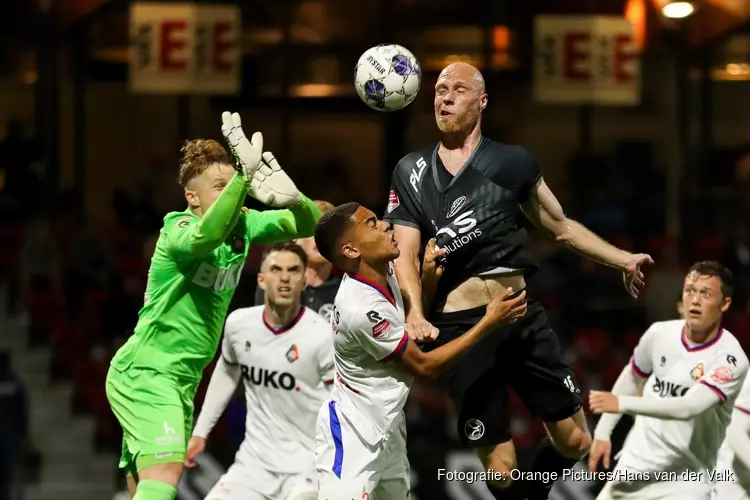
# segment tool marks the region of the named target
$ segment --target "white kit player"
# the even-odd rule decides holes
[[[725,439],[719,452],[717,470],[726,472],[726,477],[716,482],[712,498],[716,500],[750,500],[750,377],[746,377],[745,381],[735,402],[730,425],[728,426]]]
[[[189,444],[186,459],[186,467],[195,466],[194,458],[205,449],[206,439],[230,400],[240,379],[244,381],[247,405],[246,434],[232,465],[207,496],[205,500],[308,500],[317,498],[317,475],[314,464],[315,421],[319,409],[329,394],[334,374],[331,327],[325,319],[300,303],[305,281],[306,254],[302,248],[294,243],[284,243],[269,248],[263,258],[257,284],[265,290],[265,305],[239,309],[231,313],[226,320],[221,356],[212,375],[204,402]]]
[[[589,461],[590,470],[595,471],[600,460],[609,469],[611,449],[610,436],[622,413],[637,417],[625,442],[616,468],[597,499],[709,500],[714,481],[723,479],[717,467],[717,455],[731,417],[732,409],[748,370],[748,360],[736,338],[721,327],[722,314],[731,306],[732,286],[732,273],[717,262],[705,261],[693,265],[685,278],[683,290],[683,311],[685,319],[654,323],[643,335],[634,351],[630,364],[625,368],[610,392],[590,391],[590,407],[594,414],[603,414],[597,426]]]
[[[476,326],[458,338],[428,353],[423,353],[408,336],[404,328],[404,305],[392,263],[399,253],[391,225],[376,218],[375,213],[356,203],[348,203],[334,208],[321,218],[316,228],[315,241],[322,256],[346,272],[333,305],[332,321],[336,377],[330,399],[321,407],[317,422],[315,459],[320,481],[319,500],[404,500],[410,496],[410,473],[406,450],[406,429],[403,411],[414,375],[434,376],[501,324],[522,318],[526,311],[525,292],[511,298],[511,291],[489,303],[484,317]],[[435,241],[431,239],[426,249],[422,272],[423,289],[429,294],[433,293],[441,272],[434,262],[446,252],[435,249]]]

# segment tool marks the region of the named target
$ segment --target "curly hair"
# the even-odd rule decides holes
[[[179,184],[185,187],[191,180],[200,175],[209,167],[214,164],[222,164],[233,165],[232,159],[226,149],[218,141],[207,139],[186,140],[181,147],[181,157],[179,163]]]

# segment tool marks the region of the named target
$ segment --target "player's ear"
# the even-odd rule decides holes
[[[722,309],[722,313],[726,313],[730,307],[732,302],[732,301],[731,297],[724,297],[722,306],[721,311]]]
[[[258,273],[257,276],[257,283],[259,288],[265,291],[265,281],[263,276],[262,273]]]
[[[479,111],[481,112],[485,110],[487,106],[488,102],[488,95],[483,93],[480,97],[479,102]]]
[[[185,192],[185,198],[188,203],[190,207],[195,208],[200,206],[200,202],[199,197],[195,191],[190,190],[186,189]]]
[[[342,253],[346,258],[351,259],[358,259],[360,256],[360,251],[350,243],[347,243],[342,246]]]

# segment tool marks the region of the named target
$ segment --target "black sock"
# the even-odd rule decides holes
[[[556,479],[561,479],[564,471],[572,468],[576,464],[578,460],[565,457],[556,450],[548,436],[546,436],[539,444],[535,450],[532,462],[531,469],[535,474],[548,473],[548,475],[556,474]],[[528,487],[527,496],[528,500],[547,500],[554,483],[552,480],[546,482],[541,480],[529,482]]]
[[[487,488],[496,500],[524,500],[525,496],[523,495],[522,486],[518,481],[512,481],[510,486],[502,489],[498,488],[493,488],[489,482],[486,482]]]

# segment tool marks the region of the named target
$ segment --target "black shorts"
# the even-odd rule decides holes
[[[517,393],[531,414],[545,422],[555,422],[574,415],[581,407],[581,395],[571,369],[563,360],[561,344],[550,326],[549,319],[540,303],[527,295],[527,313],[521,321],[499,327],[499,331],[491,332],[456,362],[443,376],[458,416],[458,433],[465,446],[486,446],[499,444],[511,440],[508,394],[508,385]],[[424,345],[427,350],[451,341],[472,328],[484,316],[486,306],[437,315],[430,321],[440,332],[436,342]]]

